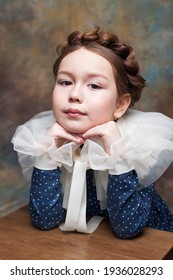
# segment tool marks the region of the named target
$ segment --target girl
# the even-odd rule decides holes
[[[172,162],[173,154],[173,120],[159,113],[145,113],[130,109],[134,103],[139,100],[145,83],[139,72],[139,65],[134,56],[134,49],[119,40],[116,35],[108,33],[98,28],[86,32],[73,32],[68,36],[67,40],[58,52],[59,55],[53,67],[56,82],[53,94],[53,111],[43,112],[37,115],[23,125],[19,126],[12,140],[25,176],[30,180],[32,175],[30,194],[29,209],[33,225],[44,230],[48,230],[58,226],[65,231],[75,231],[89,233],[93,232],[104,218],[108,218],[115,234],[120,238],[131,238],[137,236],[146,226],[173,232],[173,216],[168,207],[155,191],[154,182],[162,175]],[[93,217],[86,223],[86,215]]]

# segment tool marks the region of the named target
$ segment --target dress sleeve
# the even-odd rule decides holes
[[[112,227],[116,235],[120,238],[132,238],[136,236],[141,232],[146,225],[148,221],[150,212],[152,198],[152,194],[154,189],[152,185],[148,187],[138,191],[138,180],[136,172],[133,169],[133,171],[120,175],[109,175],[108,186],[108,191],[107,195],[108,197],[107,202],[107,206],[109,218]]]
[[[61,173],[61,169],[47,170],[41,170],[37,168],[34,168],[32,178],[30,193],[29,209],[32,222],[34,226],[43,230],[49,230],[59,225],[64,219],[65,215],[65,211],[62,207],[62,188],[60,179]]]

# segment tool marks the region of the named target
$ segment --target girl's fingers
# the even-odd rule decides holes
[[[104,132],[102,128],[99,126],[95,126],[97,127],[94,127],[85,132],[82,136],[84,137],[82,138],[89,138],[95,136],[101,136],[99,137],[103,136]]]
[[[86,139],[93,137],[97,137],[101,138],[102,141],[104,145],[105,149],[105,150],[109,155],[110,153],[110,147],[113,142],[122,137],[121,136],[119,129],[115,123],[116,122],[111,121],[104,124],[99,125],[90,129],[82,135]]]
[[[55,123],[48,131],[48,135],[54,138],[55,140],[56,146],[59,147],[67,140],[73,142],[74,142],[78,144],[83,144],[84,142],[84,141],[83,137],[73,133],[72,134],[67,131],[57,123]]]

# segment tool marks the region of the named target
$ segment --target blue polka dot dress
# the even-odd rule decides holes
[[[87,214],[93,216],[97,215],[107,217],[114,232],[120,238],[131,238],[137,236],[142,231],[144,227],[150,227],[162,230],[173,232],[173,216],[167,205],[160,197],[155,190],[153,185],[147,187],[140,190],[138,190],[138,180],[136,172],[134,170],[125,174],[119,175],[109,175],[107,193],[107,209],[101,211],[100,203],[97,199],[95,183],[94,185],[93,170],[88,170],[86,175],[87,183]],[[61,224],[65,220],[66,212],[62,206],[62,196],[61,171],[59,168],[54,170],[41,170],[34,168],[30,193],[30,203],[29,203],[31,219],[34,226],[44,230],[49,230]]]

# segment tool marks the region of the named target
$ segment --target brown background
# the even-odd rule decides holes
[[[173,118],[173,4],[172,0],[143,0],[139,1],[111,0],[82,0],[46,0],[34,0],[30,1],[18,0],[10,0],[6,1],[0,0],[0,120],[0,216],[5,215],[24,204],[28,201],[28,187],[22,176],[15,153],[10,142],[16,127],[27,120],[36,113],[51,109],[51,94],[54,84],[54,78],[52,72],[52,65],[56,57],[56,45],[64,41],[66,35],[73,30],[90,28],[99,25],[109,30],[117,33],[117,35],[135,48],[137,58],[141,61],[143,74],[149,86],[144,90],[141,101],[135,106],[139,109],[149,111],[159,111]],[[157,185],[159,191],[173,209],[172,165]]]

